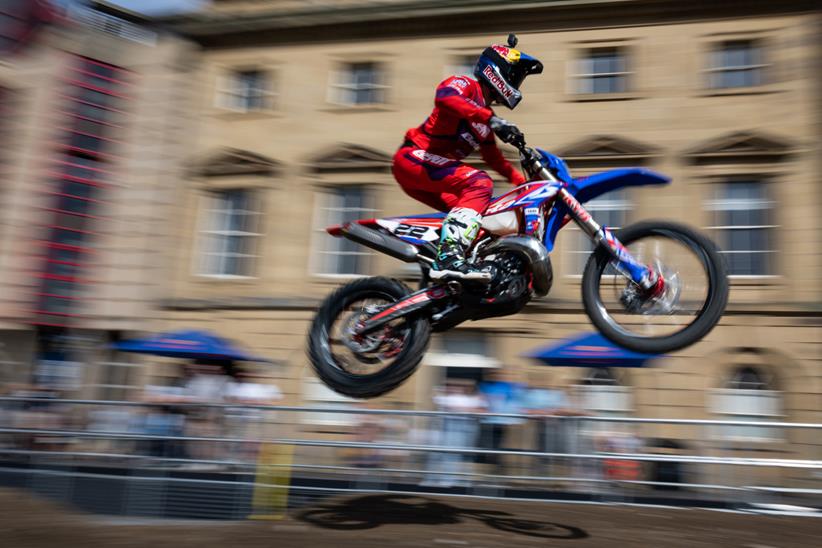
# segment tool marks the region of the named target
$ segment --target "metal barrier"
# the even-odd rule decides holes
[[[306,500],[338,493],[440,494],[445,496],[700,506],[777,512],[789,509],[813,514],[820,508],[820,424],[573,416],[566,417],[507,414],[456,414],[447,412],[192,403],[157,404],[134,402],[0,397],[0,484],[22,487],[99,512],[138,515],[235,519],[275,515]],[[760,438],[751,434],[757,427],[764,433]]]

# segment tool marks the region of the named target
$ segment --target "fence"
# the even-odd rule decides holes
[[[319,408],[187,403],[170,405],[112,401],[18,398],[0,398],[0,485],[21,487],[98,512],[130,515],[235,519],[271,516],[309,500],[340,493],[440,494],[446,496],[681,505],[815,513],[819,508],[822,481],[819,436],[822,424],[597,417],[540,417],[512,414],[462,414],[397,410]],[[745,431],[745,437],[727,435]]]

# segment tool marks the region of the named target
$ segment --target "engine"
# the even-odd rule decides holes
[[[483,269],[487,268],[493,273],[493,278],[486,288],[484,294],[483,304],[494,305],[501,305],[519,301],[523,295],[528,293],[529,280],[524,261],[514,253],[505,253],[480,263]]]

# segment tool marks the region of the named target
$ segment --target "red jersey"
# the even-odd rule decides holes
[[[435,108],[422,125],[408,130],[404,138],[430,153],[456,160],[461,160],[479,148],[483,159],[489,166],[515,184],[524,182],[524,177],[503,156],[496,143],[494,134],[488,124],[489,120],[494,113],[485,103],[481,86],[476,80],[466,76],[452,76],[443,81],[436,89]]]

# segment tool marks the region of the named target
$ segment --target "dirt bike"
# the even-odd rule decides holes
[[[465,321],[515,314],[534,298],[548,295],[553,278],[550,256],[558,231],[572,220],[595,244],[584,269],[581,284],[584,310],[596,328],[615,344],[642,353],[666,353],[685,347],[701,339],[717,324],[725,308],[728,294],[727,270],[713,242],[688,226],[664,221],[644,221],[619,229],[616,233],[596,222],[582,204],[599,196],[624,187],[668,184],[668,177],[643,168],[614,169],[579,179],[572,177],[564,160],[546,151],[528,147],[521,133],[506,140],[519,150],[521,164],[530,181],[492,200],[483,218],[481,230],[467,253],[467,260],[490,275],[490,282],[459,282],[431,283],[428,274],[433,263],[444,213],[362,220],[326,228],[332,236],[343,237],[408,263],[419,263],[422,275],[418,291],[393,278],[377,277],[358,279],[341,287],[323,301],[310,327],[308,355],[318,377],[336,392],[355,398],[373,398],[396,388],[413,373],[425,353],[432,332],[446,331]]]

